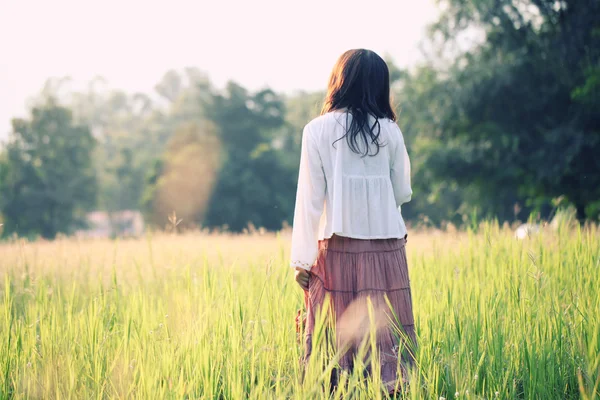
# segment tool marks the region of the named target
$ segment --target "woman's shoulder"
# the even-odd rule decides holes
[[[329,112],[314,118],[305,125],[303,135],[310,135],[312,138],[317,139],[323,137],[324,132],[334,131],[334,126],[335,124],[343,122],[342,118],[341,120],[342,114],[339,112]]]
[[[387,118],[383,118],[379,120],[383,127],[384,126],[389,133],[391,137],[396,138],[400,138],[400,140],[403,136],[402,132],[397,122],[397,121]]]
[[[321,115],[312,119],[312,120],[305,125],[304,132],[308,131],[312,133],[312,135],[318,135],[322,132],[327,131],[333,131],[332,127],[337,126],[344,128],[348,122],[348,118],[352,118],[350,114],[343,110],[336,110]],[[378,120],[381,128],[385,131],[385,136],[390,135],[394,137],[402,137],[402,133],[396,121],[388,118],[379,118]]]
[[[339,111],[333,111],[321,115],[312,119],[306,126],[311,129],[332,123],[340,120],[344,113]]]

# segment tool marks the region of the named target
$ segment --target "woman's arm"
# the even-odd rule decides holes
[[[309,270],[316,260],[318,251],[318,231],[320,219],[324,208],[326,189],[326,182],[323,167],[316,143],[307,125],[303,132],[300,165],[294,217],[293,225],[291,259],[291,267]]]
[[[398,207],[410,201],[412,196],[411,180],[410,173],[411,171],[409,158],[402,133],[398,127],[399,139],[391,156],[391,178],[396,204]]]

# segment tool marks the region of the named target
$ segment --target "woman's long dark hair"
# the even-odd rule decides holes
[[[326,96],[321,114],[339,110],[346,110],[347,123],[350,115],[352,119],[344,135],[333,143],[346,138],[349,146],[352,151],[363,156],[378,154],[382,144],[379,139],[380,133],[379,118],[388,118],[395,121],[396,115],[391,105],[389,71],[387,65],[383,59],[373,51],[362,49],[353,49],[345,52],[338,60],[331,74]],[[370,155],[370,145],[374,145],[376,149],[375,153]],[[369,116],[373,116],[376,120],[371,126],[369,122]],[[361,151],[358,140],[365,144],[365,150]]]

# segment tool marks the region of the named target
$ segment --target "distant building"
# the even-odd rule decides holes
[[[144,233],[144,222],[141,212],[134,210],[123,210],[125,211],[112,212],[96,211],[86,214],[87,229],[77,231],[76,235],[80,237],[97,238],[124,237],[137,237]]]

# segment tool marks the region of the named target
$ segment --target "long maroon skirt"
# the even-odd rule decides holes
[[[405,248],[406,239],[387,239],[365,240],[342,237],[335,235],[331,238],[320,241],[318,258],[309,275],[309,290],[305,292],[306,322],[304,343],[305,351],[303,362],[307,363],[313,349],[313,338],[316,316],[320,314],[326,301],[328,301],[328,317],[332,317],[335,328],[335,346],[342,355],[339,361],[340,370],[353,371],[360,343],[368,336],[374,322],[376,329],[376,341],[382,381],[390,391],[400,379],[407,382],[406,367],[413,365],[416,343],[410,285]],[[364,373],[370,373],[370,362],[364,359],[366,367]]]

